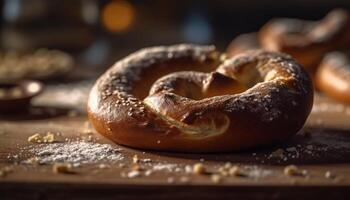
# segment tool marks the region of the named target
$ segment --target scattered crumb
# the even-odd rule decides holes
[[[186,173],[192,173],[192,167],[190,165],[186,165],[185,168],[184,168]]]
[[[139,161],[138,155],[135,154],[133,157],[133,163],[138,163]]]
[[[193,173],[198,174],[204,174],[206,173],[206,169],[202,163],[197,163],[193,165]]]
[[[47,132],[44,136],[38,133],[35,134],[29,137],[28,138],[28,142],[35,143],[51,143],[55,142],[56,139],[54,134],[50,132]]]
[[[41,143],[42,136],[39,134],[37,133],[29,137],[28,138],[28,142],[35,143]]]
[[[307,176],[308,174],[307,170],[302,170],[297,167],[298,166],[293,165],[289,165],[285,167],[284,170],[284,174],[288,176]]]
[[[151,170],[146,170],[144,174],[145,176],[149,176],[154,172]]]
[[[325,174],[325,178],[330,179],[335,179],[336,177],[337,176],[330,171],[326,171]]]
[[[41,138],[43,138],[43,142],[46,143],[51,143],[55,141],[55,135],[53,133],[49,132],[44,136]]]
[[[238,166],[234,166],[230,168],[228,172],[231,176],[239,176],[244,177],[248,175],[244,173],[242,169],[241,170]]]
[[[174,177],[168,177],[167,180],[168,183],[173,183],[175,181]]]
[[[72,165],[68,163],[56,163],[54,164],[52,169],[54,173],[72,173]]]
[[[212,182],[217,183],[221,182],[222,178],[221,176],[217,174],[213,174],[212,176],[211,174],[211,178]]]
[[[129,178],[133,178],[141,176],[141,175],[140,171],[130,171],[129,173],[128,171],[127,177]]]
[[[186,183],[187,181],[188,183],[190,179],[188,178],[190,177],[183,176],[181,178],[180,176],[180,181]]]
[[[219,174],[224,177],[230,176],[234,176],[247,177],[248,175],[243,169],[238,166],[234,165],[233,165],[230,163],[226,163],[224,166],[219,168],[218,171]]]
[[[99,164],[98,167],[100,169],[105,169],[109,168],[109,166],[105,164]]]

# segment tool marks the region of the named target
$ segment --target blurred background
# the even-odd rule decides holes
[[[31,100],[33,106],[28,108],[31,114],[38,113],[35,106],[43,106],[47,108],[65,108],[82,111],[84,114],[89,91],[98,76],[118,60],[141,48],[158,45],[166,45],[182,43],[214,44],[223,52],[232,40],[238,35],[249,32],[255,32],[271,18],[280,17],[287,17],[314,20],[322,19],[331,9],[340,7],[350,9],[350,0],[344,0],[247,0],[194,0],[190,1],[180,0],[69,0],[0,0],[0,114],[25,110]],[[46,91],[41,93],[42,88],[39,82],[34,82],[40,80]],[[22,82],[29,79],[33,82]]]
[[[163,45],[187,42],[205,44],[215,44],[219,49],[224,50],[231,40],[240,33],[256,31],[272,17],[293,17],[305,19],[320,19],[330,10],[337,7],[350,8],[350,0],[290,0],[286,1],[272,0],[237,0],[233,1],[225,0],[205,0],[191,1],[179,0],[175,1],[153,0],[31,0],[0,0],[0,52],[32,52],[40,48],[57,49],[65,51],[74,57],[76,67],[96,72],[104,70],[117,60],[136,50],[146,46]]]

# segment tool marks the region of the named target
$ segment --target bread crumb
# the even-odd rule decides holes
[[[28,138],[28,142],[35,143],[51,143],[55,141],[56,139],[55,140],[55,135],[53,133],[49,132],[47,132],[45,136],[40,135],[42,134],[37,133],[29,137]]]
[[[167,180],[168,183],[173,183],[175,181],[174,177],[168,177]]]
[[[229,175],[234,176],[240,176],[242,177],[247,176],[238,166],[235,166],[231,167],[228,171]]]
[[[55,141],[55,135],[53,133],[49,132],[47,132],[47,134],[42,138],[44,143],[51,143]]]
[[[183,176],[181,178],[180,176],[180,181],[185,183],[188,182],[189,182],[189,177]]]
[[[29,137],[28,138],[28,142],[35,143],[41,143],[42,140],[42,136],[39,134],[37,133]]]
[[[71,164],[65,163],[56,163],[52,166],[54,167],[52,168],[54,173],[72,173],[71,168],[72,170],[72,168]]]
[[[141,173],[138,171],[130,171],[127,175],[128,178],[133,178],[141,176]]]
[[[100,169],[105,169],[109,168],[109,166],[105,164],[99,164],[98,167]]]
[[[188,173],[192,173],[193,170],[191,166],[190,165],[186,165],[185,168],[185,172]]]
[[[198,174],[204,174],[206,173],[206,169],[202,163],[197,163],[193,165],[193,173]]]
[[[133,163],[138,163],[139,161],[138,155],[134,155],[133,158]]]
[[[144,174],[145,176],[149,176],[154,172],[152,170],[148,170],[147,171],[146,170]]]
[[[336,175],[334,174],[330,171],[326,171],[325,174],[325,178],[329,179],[333,179],[336,178]]]
[[[290,166],[286,166],[284,169],[284,174],[288,176],[307,176],[308,173],[307,170],[300,170],[297,166],[293,165],[288,165]]]
[[[222,178],[221,176],[217,174],[213,174],[212,176],[211,174],[211,178],[212,182],[217,183],[221,182]]]

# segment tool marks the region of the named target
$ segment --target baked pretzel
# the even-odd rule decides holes
[[[350,103],[350,60],[349,53],[341,52],[331,52],[326,55],[320,64],[317,70],[315,79],[316,81],[317,88],[328,95],[338,100],[346,103]]]
[[[183,44],[166,47],[153,47],[140,50],[119,61],[99,78],[90,93],[88,104],[88,117],[98,132],[120,144],[136,148],[186,152],[215,152],[237,150],[266,145],[281,142],[293,135],[302,127],[311,109],[313,98],[313,88],[310,79],[305,71],[291,57],[284,54],[259,51],[248,52],[223,61],[220,60],[220,55],[213,46],[201,46]]]
[[[239,35],[232,40],[227,48],[226,53],[228,57],[231,57],[237,54],[250,50],[257,50],[261,48],[258,39],[258,34],[255,32],[251,32],[253,33],[247,33]]]
[[[350,15],[348,11],[340,9],[335,9],[328,13],[324,18],[319,21],[310,21],[295,19],[281,18],[272,20],[262,27],[259,33],[259,39],[263,49],[274,51],[278,51],[286,53],[292,56],[301,64],[306,68],[311,70],[317,66],[322,59],[325,53],[339,49],[348,48],[350,44]]]

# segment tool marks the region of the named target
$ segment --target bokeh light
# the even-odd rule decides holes
[[[110,31],[113,32],[121,32],[129,30],[135,19],[135,9],[132,4],[126,1],[122,0],[117,0],[109,2],[103,9],[102,14],[102,22],[105,28]]]
[[[186,42],[197,43],[210,43],[213,37],[213,32],[212,27],[207,18],[204,14],[197,12],[192,12],[187,18],[183,28],[183,35]]]

